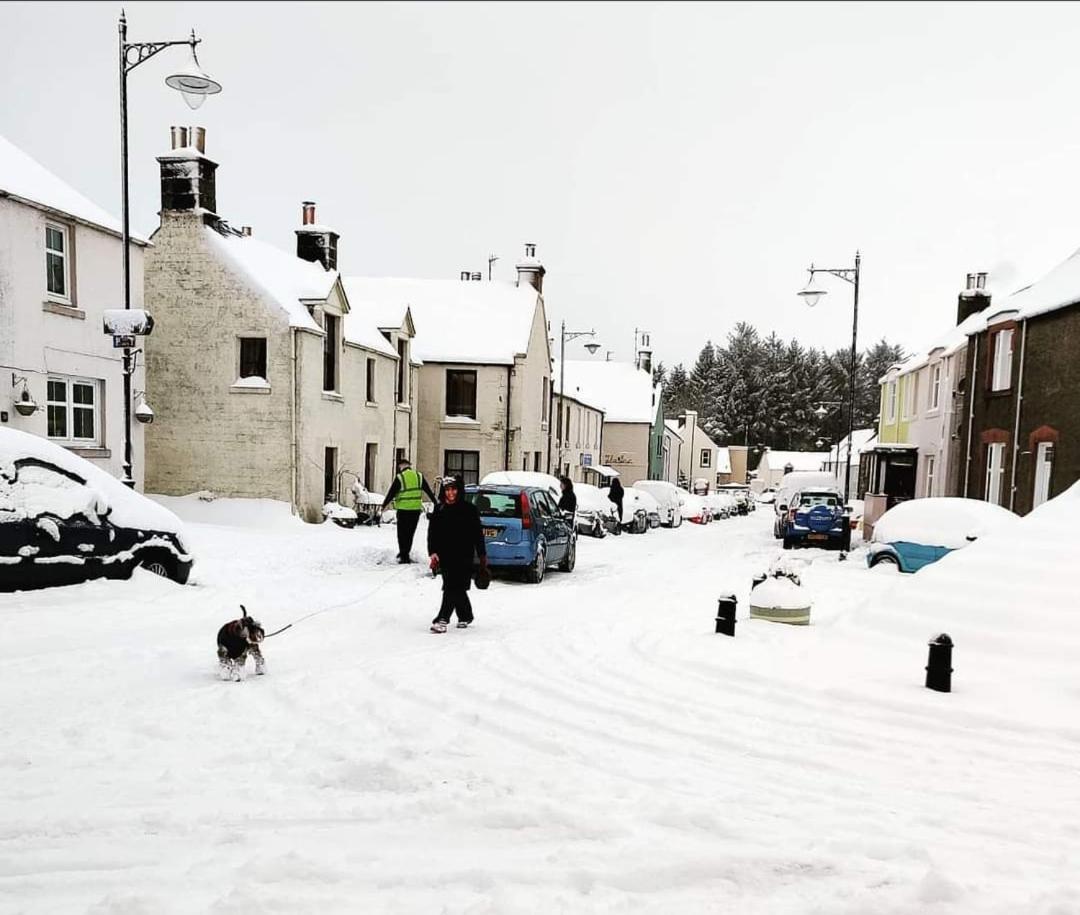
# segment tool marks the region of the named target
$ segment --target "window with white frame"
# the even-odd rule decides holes
[[[711,466],[711,450],[707,448],[701,449],[700,458],[700,465],[703,469]]]
[[[997,505],[1001,505],[1002,495],[1002,485],[1004,473],[1004,462],[1005,442],[989,443],[987,447],[986,472],[984,494],[984,500]]]
[[[69,232],[68,227],[53,223],[47,223],[45,229],[46,274],[48,298],[67,303],[71,303],[69,257],[70,253]]]
[[[940,406],[940,395],[942,375],[942,366],[940,362],[931,367],[930,374],[930,385],[928,410],[937,410]]]
[[[936,455],[928,455],[926,458],[926,483],[925,496],[930,497],[934,496],[934,482],[936,467]]]
[[[897,384],[896,380],[890,380],[886,386],[886,414],[888,423],[895,422],[896,418],[897,404]]]
[[[101,409],[100,396],[101,382],[95,379],[74,378],[62,376],[49,376],[47,384],[47,434],[49,438],[62,443],[92,447],[101,445]]]
[[[904,387],[903,418],[907,419],[914,418],[916,411],[916,399],[918,387],[919,372],[912,372],[906,378],[906,383]]]
[[[1011,384],[1012,352],[1013,329],[1005,329],[994,334],[993,344],[992,380],[991,387],[992,391],[1007,390]]]

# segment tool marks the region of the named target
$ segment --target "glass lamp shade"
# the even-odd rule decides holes
[[[600,344],[593,342],[584,344],[584,348],[591,354],[595,354],[600,348]]]
[[[221,85],[206,74],[199,65],[193,45],[190,59],[184,68],[167,77],[165,81],[169,87],[180,91],[187,105],[193,110],[198,108],[205,100],[206,96],[218,93],[222,90]]]
[[[811,279],[807,286],[796,294],[802,297],[807,307],[814,307],[827,292],[825,289],[815,284],[815,280]]]

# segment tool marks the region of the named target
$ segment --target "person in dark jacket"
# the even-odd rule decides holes
[[[408,460],[403,459],[398,462],[399,471],[385,497],[382,507],[384,513],[392,501],[395,507],[398,545],[398,562],[404,564],[412,562],[410,554],[417,525],[423,510],[422,496],[426,495],[434,503],[436,498],[423,475],[412,468]]]
[[[616,506],[620,525],[622,524],[623,518],[623,509],[624,489],[619,481],[617,477],[613,477],[609,489],[608,497]]]
[[[440,609],[431,626],[431,632],[445,633],[452,614],[456,611],[458,619],[457,628],[465,628],[473,622],[473,610],[467,593],[471,585],[474,556],[478,556],[481,568],[486,572],[487,567],[486,546],[480,516],[475,506],[466,501],[463,480],[458,477],[444,482],[441,492],[443,500],[432,515],[428,529],[429,565],[432,571],[441,573],[443,581],[443,595]]]
[[[560,477],[561,495],[558,504],[559,510],[573,515],[576,511],[577,500],[572,481],[567,477]]]

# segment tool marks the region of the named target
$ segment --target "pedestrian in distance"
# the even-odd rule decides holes
[[[442,500],[431,516],[428,529],[429,566],[433,573],[441,573],[443,594],[440,609],[430,625],[433,633],[445,633],[452,614],[457,613],[457,628],[465,629],[474,621],[473,610],[468,594],[472,582],[474,558],[478,556],[481,572],[487,576],[487,561],[485,540],[480,516],[475,506],[466,500],[463,479],[458,477],[444,481],[441,492]]]
[[[420,472],[412,468],[408,460],[404,459],[398,462],[398,473],[385,497],[380,511],[384,512],[393,501],[396,514],[398,549],[398,562],[403,564],[412,562],[411,551],[416,530],[420,516],[423,511],[422,496],[426,494],[434,504],[436,498],[426,480]]]
[[[559,510],[568,514],[572,517],[576,512],[577,499],[574,490],[572,481],[567,477],[564,476],[560,478],[561,495],[558,504]]]
[[[620,528],[623,520],[623,509],[624,489],[617,477],[613,477],[609,488],[608,497],[616,506]]]

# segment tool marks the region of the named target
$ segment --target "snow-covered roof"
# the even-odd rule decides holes
[[[871,450],[877,435],[877,429],[854,430],[852,437],[853,445],[850,459],[852,463],[857,464],[864,450]],[[848,437],[846,436],[839,442],[839,455],[847,454],[848,442]],[[835,455],[835,449],[829,453]],[[828,461],[832,462],[833,458],[831,456]]]
[[[605,413],[605,422],[624,423],[647,423],[651,425],[655,420],[660,396],[659,389],[654,387],[651,374],[630,363],[611,361],[579,361],[567,360],[565,368],[566,394],[600,407]],[[559,393],[560,367],[557,359],[553,373],[553,382],[556,394]]]
[[[527,352],[539,296],[532,286],[493,281],[488,282],[377,277],[347,277],[342,280],[351,307],[369,315],[378,327],[400,326],[406,308],[410,309],[417,327],[411,350],[424,362],[444,362],[512,365],[516,356]]]
[[[976,333],[986,328],[988,319],[1003,311],[1017,311],[1016,320],[1022,320],[1038,316],[1080,302],[1080,248],[1039,280],[1002,299],[995,299],[992,306],[974,316],[980,319],[969,333]]]
[[[326,271],[320,264],[306,261],[251,236],[224,235],[208,226],[205,230],[212,246],[216,248],[252,281],[263,289],[285,313],[291,326],[317,330],[318,325],[301,300],[325,300],[330,294],[338,278],[337,271]]]
[[[759,462],[758,470],[765,468],[780,470],[790,463],[794,472],[813,471],[820,470],[822,463],[829,460],[829,452],[811,452],[777,451],[766,449],[763,453]]]
[[[122,226],[120,220],[91,201],[2,136],[0,136],[0,196],[9,196],[68,215],[75,219],[101,228],[113,233],[121,234]],[[132,234],[132,240],[143,245],[147,244],[146,239]]]
[[[681,441],[683,441],[683,438],[679,424],[676,420],[666,420],[664,421],[665,429]]]

